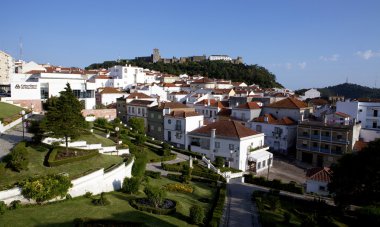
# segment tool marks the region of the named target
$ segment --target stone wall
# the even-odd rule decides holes
[[[85,118],[86,117],[89,115],[94,115],[96,119],[97,118],[104,118],[110,120],[111,120],[115,119],[117,115],[116,114],[116,109],[85,109],[87,110],[82,110],[82,114]]]

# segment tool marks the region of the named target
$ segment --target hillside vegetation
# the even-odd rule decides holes
[[[256,84],[263,88],[284,87],[276,81],[276,76],[265,68],[261,66],[257,65],[235,64],[219,61],[185,62],[187,63],[164,63],[160,62],[154,63],[150,63],[132,60],[130,61],[124,60],[117,61],[106,61],[102,63],[98,63],[92,64],[85,69],[109,68],[115,65],[125,65],[126,63],[137,66],[170,74],[178,75],[182,74],[206,76],[210,78],[232,80],[233,82],[238,81],[242,81],[248,84]]]
[[[353,99],[354,98],[380,98],[380,89],[363,86],[355,84],[347,83],[343,83],[345,84],[341,84],[318,89],[321,93],[321,96],[326,97],[334,95],[338,95]]]

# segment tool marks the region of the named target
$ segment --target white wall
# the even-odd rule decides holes
[[[69,189],[68,193],[73,197],[83,196],[86,192],[90,192],[94,194],[98,194],[102,192],[107,192],[121,189],[122,184],[125,177],[131,178],[132,174],[131,173],[134,160],[126,166],[124,163],[112,170],[108,172],[104,172],[104,169],[101,169],[79,178],[72,180],[73,187]],[[10,204],[13,200],[19,200],[25,203],[34,203],[34,201],[30,201],[24,198],[21,194],[21,189],[17,187],[12,189],[4,191],[0,191],[0,201],[4,201],[6,204]]]
[[[309,193],[315,193],[321,195],[328,195],[329,193],[327,189],[328,182],[322,182],[311,180],[307,180],[306,183],[306,192]],[[323,187],[327,190],[320,190],[320,187]]]

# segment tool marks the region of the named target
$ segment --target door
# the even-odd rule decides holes
[[[168,131],[168,141],[171,142],[171,131]]]

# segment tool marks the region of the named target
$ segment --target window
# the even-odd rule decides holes
[[[261,163],[263,163],[262,166],[263,164],[263,169],[266,165],[266,161],[265,160]]]
[[[154,125],[151,125],[150,128],[151,131],[155,130],[154,129]]]
[[[337,139],[342,139],[342,135],[337,135]]]
[[[152,117],[150,118],[154,118],[154,114],[152,112],[150,116]]]
[[[258,162],[257,165],[257,169],[260,169],[261,167],[261,162]]]
[[[377,121],[375,122],[373,122],[373,128],[377,128]]]
[[[234,150],[234,144],[229,144],[229,148],[230,150]]]
[[[171,119],[168,119],[168,124],[171,124]]]
[[[317,142],[313,142],[313,147],[317,147],[318,146]]]
[[[313,130],[313,135],[318,135],[318,131],[317,130]]]
[[[140,108],[138,108],[138,109],[138,113],[140,116],[141,112]]]
[[[374,110],[373,112],[373,116],[376,117],[378,116],[378,110]]]
[[[256,131],[261,132],[262,132],[262,126],[260,125],[256,125]]]
[[[336,149],[334,149],[338,152],[342,151],[342,148],[340,146],[336,146]]]
[[[132,113],[135,113],[135,109],[136,108],[132,107]]]
[[[220,142],[215,142],[215,148],[220,148]]]
[[[319,186],[319,190],[322,191],[326,191],[326,187],[324,186]]]
[[[272,159],[270,157],[268,160],[268,166],[272,165],[271,164]]]
[[[161,119],[162,117],[163,116],[159,114],[158,117],[158,119]]]
[[[161,132],[161,128],[160,125],[157,129],[157,131]]]
[[[143,107],[142,111],[142,115],[145,116],[145,109]]]

